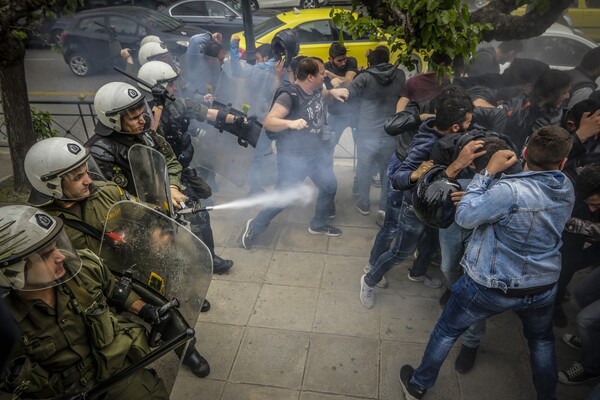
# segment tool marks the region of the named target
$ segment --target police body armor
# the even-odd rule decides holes
[[[132,194],[136,194],[132,176],[128,159],[128,152],[131,146],[137,143],[153,148],[164,154],[168,151],[152,131],[148,130],[138,135],[130,135],[114,132],[107,136],[95,135],[84,144],[90,148],[92,155],[98,164],[104,176]]]
[[[171,146],[176,155],[178,160],[184,169],[188,167],[193,157],[194,151],[190,134],[188,133],[188,129],[190,122],[189,118],[185,114],[185,104],[177,98],[176,100],[167,104],[161,116],[161,127],[166,140]]]

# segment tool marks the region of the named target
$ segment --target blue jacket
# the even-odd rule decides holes
[[[435,118],[429,118],[419,126],[419,131],[415,136],[409,149],[406,157],[399,166],[393,175],[388,164],[388,174],[391,178],[394,189],[404,191],[404,201],[409,202],[406,204],[412,204],[412,189],[416,186],[416,182],[410,183],[410,175],[419,167],[422,162],[427,161],[431,159],[431,153],[437,140],[444,136],[440,132],[434,129]]]
[[[561,267],[560,248],[562,244],[561,235],[567,221],[570,217],[574,202],[574,190],[570,181],[561,171],[526,171],[512,175],[503,175],[497,183],[492,186],[492,180],[479,174],[474,177],[457,207],[455,221],[465,229],[475,229],[461,262],[467,274],[475,281],[489,288],[497,288],[502,290],[531,288],[552,284],[558,280]]]

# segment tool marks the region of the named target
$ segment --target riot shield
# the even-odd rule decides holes
[[[123,201],[115,204],[107,214],[99,255],[106,262],[117,277],[124,277],[132,282],[134,290],[148,303],[170,310],[171,318],[164,326],[151,325],[149,342],[154,352],[180,338],[190,327],[194,327],[212,278],[212,259],[209,249],[189,230],[164,214],[140,203],[129,201]],[[170,354],[165,360],[176,360],[175,355]],[[175,352],[179,355],[184,354],[183,348]],[[166,370],[174,370],[170,367]]]
[[[173,208],[170,195],[168,172],[166,162],[163,155],[155,149],[139,144],[135,144],[129,149],[128,156],[131,172],[136,190],[137,197],[142,202],[154,206],[166,215],[173,217]]]
[[[239,61],[232,61],[224,64],[218,86],[214,94],[214,101],[211,108],[219,109],[237,115],[252,116],[256,118],[252,125],[252,134],[253,140],[248,140],[251,146],[247,146],[236,137],[219,131],[214,127],[207,125],[203,126],[198,136],[193,139],[195,151],[192,166],[205,168],[223,176],[240,186],[244,184],[254,155],[254,148],[259,135],[265,135],[262,131],[262,123],[270,107],[275,90],[275,78],[273,73]]]
[[[178,298],[180,305],[178,309],[192,327],[195,323],[212,277],[212,257],[206,245],[185,227],[160,212],[140,203],[128,201],[122,201],[115,204],[108,212],[100,251],[100,255],[115,272],[123,274],[127,270],[131,270],[134,279],[160,293],[168,299]]]

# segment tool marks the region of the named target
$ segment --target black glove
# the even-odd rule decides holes
[[[153,325],[159,325],[164,323],[170,320],[171,316],[168,312],[164,315],[161,316],[159,312],[159,307],[154,306],[149,304],[145,304],[141,309],[137,315],[142,318],[146,322]]]
[[[170,97],[166,88],[159,84],[157,84],[152,87],[152,91],[151,92],[155,102],[157,106],[164,106],[166,102],[166,100]]]

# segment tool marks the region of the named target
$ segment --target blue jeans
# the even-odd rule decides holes
[[[390,158],[394,152],[396,144],[396,138],[389,136],[378,138],[359,138],[357,145],[357,176],[358,202],[365,207],[370,206],[370,197],[371,179],[374,172],[379,172],[381,180],[381,194],[378,205],[380,210],[385,210],[388,184],[387,168],[389,163]]]
[[[600,373],[600,268],[596,268],[576,287],[573,294],[582,310],[577,314],[577,323],[578,331],[582,341],[581,363],[586,372],[594,374]]]
[[[452,294],[432,332],[421,362],[411,378],[411,382],[424,389],[433,387],[441,367],[457,338],[473,324],[505,311],[513,310],[522,321],[524,334],[528,341],[533,379],[539,400],[556,399],[557,376],[554,343],[554,336],[552,328],[553,304],[556,293],[556,285],[541,294],[522,297],[508,297],[497,289],[491,289],[475,283],[468,275],[463,275],[452,288]]]
[[[472,230],[462,228],[455,222],[446,229],[439,229],[439,242],[442,256],[441,269],[446,280],[446,285],[449,290],[454,285],[463,274],[463,269],[460,262],[468,243]],[[461,337],[463,344],[468,347],[473,348],[478,347],[482,337],[485,335],[485,321],[480,321],[468,329]]]
[[[393,248],[382,254],[372,266],[371,270],[365,277],[365,283],[371,287],[375,286],[382,278],[393,266],[402,262],[412,255],[419,244],[424,239],[429,240],[436,235],[426,232],[432,230],[419,220],[410,204],[403,202],[400,209],[398,220],[398,227]],[[430,257],[424,257],[422,262],[416,262],[411,270],[411,276],[420,276],[426,273],[429,265]],[[424,250],[423,255],[430,255],[431,251]]]
[[[332,138],[330,144],[332,152],[338,143],[345,128],[351,127],[354,121],[353,118],[353,114],[342,114],[340,115],[328,114],[328,123]]]
[[[329,211],[333,208],[334,200],[337,189],[337,181],[333,171],[333,160],[326,142],[311,154],[294,154],[278,153],[277,157],[278,165],[278,178],[276,189],[281,190],[300,185],[309,176],[319,191],[316,203],[315,214],[309,226],[314,229],[320,228],[328,224]],[[252,222],[252,230],[257,234],[263,233],[273,218],[286,207],[271,207],[262,210]]]

